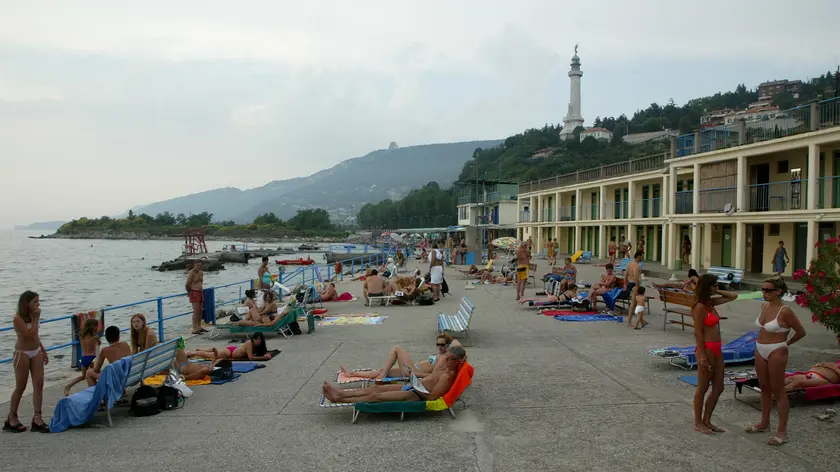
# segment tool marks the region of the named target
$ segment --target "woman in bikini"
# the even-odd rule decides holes
[[[16,432],[23,432],[27,430],[18,417],[18,408],[30,376],[33,383],[33,397],[34,414],[31,424],[31,430],[44,433],[49,432],[49,427],[42,418],[42,407],[44,380],[44,367],[49,361],[48,355],[39,338],[40,318],[41,313],[39,295],[31,291],[26,291],[20,296],[17,311],[13,319],[13,326],[17,336],[13,358],[13,365],[15,376],[15,387],[11,397],[8,416],[3,426],[3,431]]]
[[[576,267],[572,263],[571,258],[567,257],[565,260],[565,265],[563,275],[563,279],[560,283],[560,289],[564,291],[568,290],[570,287],[576,283]]]
[[[460,346],[460,343],[449,335],[444,333],[437,335],[436,340],[437,354],[429,356],[428,360],[424,360],[418,363],[412,360],[406,351],[400,346],[394,346],[390,351],[383,368],[379,370],[369,371],[349,370],[340,364],[340,370],[346,377],[355,377],[379,380],[389,377],[394,378],[399,378],[408,376],[407,365],[411,368],[418,378],[422,378],[430,374],[434,370],[438,358],[445,355],[450,345],[454,344]]]
[[[785,377],[785,390],[791,391],[827,385],[840,385],[840,360],[834,363],[821,363],[813,365],[807,372],[792,375]]]
[[[682,283],[673,283],[657,284],[653,284],[655,288],[659,289],[663,288],[667,288],[676,289],[683,292],[689,293],[693,293],[696,289],[697,284],[700,278],[698,272],[694,269],[689,269],[687,279]]]
[[[131,326],[130,331],[130,342],[131,352],[135,354],[150,348],[157,344],[157,338],[153,330],[147,326],[145,315],[139,313],[132,316],[130,322]]]
[[[781,296],[788,291],[783,280],[777,278],[765,280],[762,290],[765,302],[755,323],[760,329],[756,344],[755,368],[761,390],[761,419],[759,423],[748,427],[746,431],[750,433],[767,432],[770,428],[770,416],[774,396],[777,402],[778,414],[778,425],[776,434],[768,441],[769,445],[778,446],[788,442],[787,425],[789,413],[789,402],[785,389],[785,375],[788,358],[788,346],[803,338],[806,334],[799,319],[788,306],[784,305]],[[794,335],[787,339],[792,328]]]
[[[547,305],[568,303],[577,296],[577,285],[570,285],[566,291],[557,296],[549,293],[546,297],[528,298],[523,298],[519,300],[520,304],[528,303],[529,306],[542,306]]]
[[[221,350],[214,347],[210,348],[199,348],[194,351],[187,351],[185,355],[189,358],[199,358],[216,360],[221,359],[259,361],[266,361],[271,359],[271,355],[268,351],[263,333],[258,333],[252,334],[246,342],[239,346],[228,346]]]
[[[274,322],[277,316],[278,305],[274,293],[268,290],[265,295],[265,304],[262,310],[259,310],[255,307],[251,309],[244,319],[238,322],[238,326],[271,326]],[[284,308],[283,315],[287,314],[291,308],[288,305]]]
[[[698,382],[694,397],[694,430],[707,434],[712,434],[716,432],[726,432],[726,430],[711,424],[711,417],[716,406],[718,399],[724,388],[724,363],[719,323],[721,319],[715,307],[737,299],[737,293],[719,290],[717,284],[717,276],[710,274],[704,274],[699,280],[695,294],[695,302],[691,312],[694,323],[696,346],[695,354],[698,366]],[[711,393],[706,397],[711,379],[712,385]]]

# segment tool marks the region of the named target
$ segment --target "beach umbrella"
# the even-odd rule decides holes
[[[510,250],[514,249],[519,246],[522,242],[512,237],[502,237],[492,240],[491,244],[496,247],[505,250]]]
[[[400,242],[403,240],[403,236],[399,234],[395,233],[390,233],[389,235],[390,239],[396,242]]]

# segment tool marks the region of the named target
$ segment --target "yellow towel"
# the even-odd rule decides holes
[[[144,384],[157,387],[162,385],[165,380],[167,376],[162,374],[148,377],[144,379]],[[186,385],[188,386],[207,385],[211,383],[211,380],[209,376],[205,376],[203,379],[193,380],[186,380]]]

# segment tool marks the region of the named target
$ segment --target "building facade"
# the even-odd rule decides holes
[[[593,127],[585,130],[580,133],[580,141],[582,141],[587,137],[592,137],[599,140],[611,141],[613,136],[612,132],[607,129],[603,128]]]
[[[519,190],[519,209],[518,238],[532,238],[539,251],[549,239],[556,239],[562,252],[592,251],[595,256],[605,258],[609,239],[630,239],[634,246],[645,236],[646,260],[661,262],[672,270],[677,267],[685,236],[691,241],[691,267],[707,269],[712,266],[735,267],[754,274],[773,273],[773,255],[782,240],[790,260],[784,275],[805,267],[814,255],[816,242],[837,236],[840,219],[840,99],[835,98],[779,112],[773,120],[747,123],[742,121],[673,138],[668,153],[521,184]]]
[[[473,179],[455,183],[458,190],[458,225],[463,227],[468,248],[472,250],[477,248],[484,249],[490,241],[498,237],[515,235],[518,218],[518,183],[513,181],[478,179]]]

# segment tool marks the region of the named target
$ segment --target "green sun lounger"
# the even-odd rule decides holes
[[[209,335],[209,339],[214,339],[226,331],[230,334],[249,334],[258,332],[265,333],[271,333],[275,332],[282,335],[286,338],[290,338],[293,334],[288,324],[296,321],[299,316],[304,316],[304,311],[302,307],[298,306],[293,309],[288,313],[279,318],[271,325],[241,326],[235,323],[223,324],[219,324],[214,326]]]

